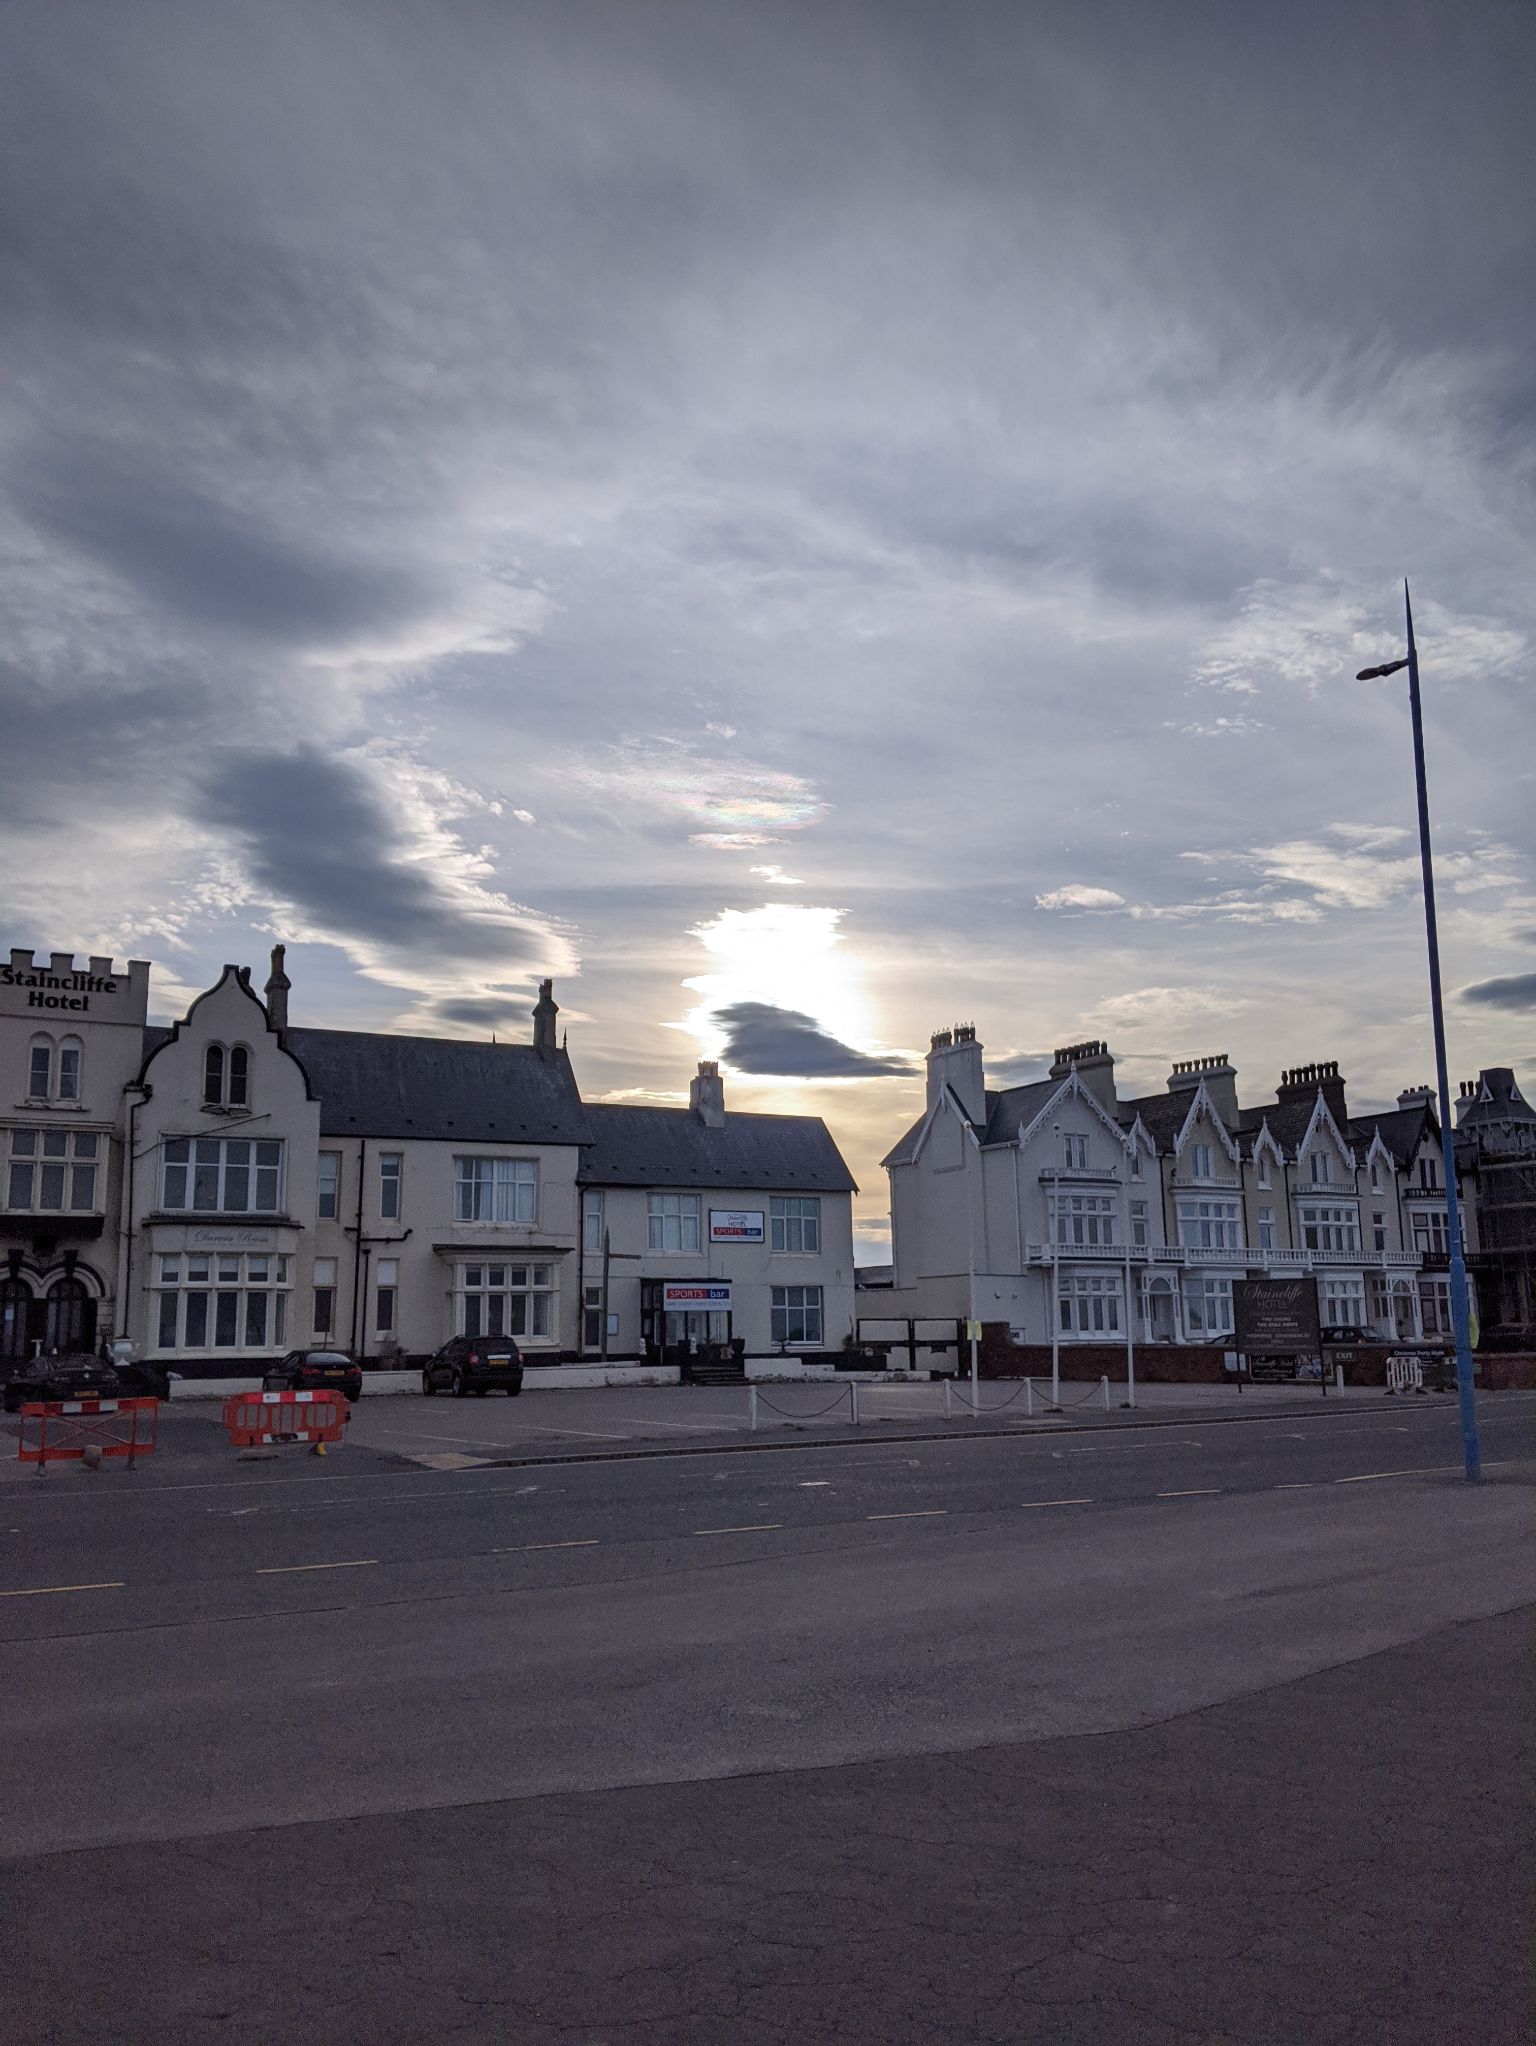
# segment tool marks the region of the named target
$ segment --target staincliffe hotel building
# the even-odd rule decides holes
[[[853,1332],[852,1176],[819,1118],[728,1111],[717,1066],[700,1064],[686,1109],[584,1103],[559,1031],[551,983],[541,987],[530,1041],[513,1045],[292,1026],[282,946],[260,995],[248,969],[231,965],[170,1029],[147,1024],[149,965],[12,951],[0,970],[0,1373],[38,1349],[90,1348],[115,1335],[189,1376],[246,1372],[295,1345],[330,1342],[383,1362],[423,1356],[457,1333],[511,1333],[531,1361],[678,1361],[691,1350],[731,1343],[750,1355],[810,1355],[840,1346]]]

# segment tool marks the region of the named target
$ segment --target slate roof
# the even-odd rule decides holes
[[[1424,1136],[1436,1134],[1437,1122],[1428,1107],[1420,1106],[1352,1117],[1347,1132],[1362,1156],[1370,1147],[1374,1133],[1378,1132],[1398,1167],[1405,1168],[1411,1163]]]
[[[692,1108],[665,1108],[595,1103],[585,1108],[592,1144],[580,1163],[579,1176],[584,1185],[705,1188],[710,1186],[780,1192],[853,1192],[857,1187],[824,1122],[818,1117],[725,1111],[724,1127],[707,1127]]]
[[[322,1134],[431,1139],[584,1145],[591,1134],[568,1057],[563,1051],[545,1060],[532,1045],[290,1027],[284,1041],[303,1066],[319,1103]]]
[[[1491,1068],[1480,1071],[1477,1091],[1468,1107],[1460,1112],[1458,1128],[1471,1130],[1484,1123],[1498,1124],[1536,1120],[1536,1113],[1521,1094],[1512,1068]]]
[[[982,1142],[989,1144],[1014,1142],[1021,1125],[1027,1125],[1063,1084],[1063,1080],[1047,1078],[998,1091],[986,1090],[987,1120]]]
[[[1159,1153],[1171,1152],[1189,1112],[1194,1089],[1177,1094],[1165,1092],[1119,1102],[1119,1119],[1128,1130],[1139,1116]]]

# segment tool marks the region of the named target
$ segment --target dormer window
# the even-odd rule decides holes
[[[1431,1157],[1424,1156],[1419,1159],[1419,1177],[1420,1187],[1425,1190],[1437,1190],[1439,1183],[1437,1163]]]
[[[1140,1180],[1143,1175],[1143,1158],[1138,1146],[1132,1148],[1130,1160],[1130,1175],[1132,1179]]]
[[[1267,1190],[1271,1187],[1271,1160],[1268,1152],[1260,1152],[1256,1159],[1257,1177],[1257,1183],[1259,1188]]]
[[[1373,1191],[1380,1192],[1382,1185],[1380,1160],[1372,1158],[1370,1169],[1370,1184]]]
[[[218,1043],[210,1043],[205,1050],[203,1101],[205,1107],[245,1107],[249,1099],[249,1053],[245,1046],[226,1047]]]
[[[1326,1152],[1317,1151],[1311,1154],[1310,1167],[1311,1180],[1314,1185],[1322,1185],[1332,1183],[1331,1157]]]
[[[1213,1175],[1213,1153],[1211,1144],[1197,1143],[1190,1147],[1190,1169],[1192,1177],[1199,1179],[1210,1179]]]
[[[1065,1144],[1066,1164],[1069,1169],[1082,1169],[1087,1167],[1087,1140],[1086,1135],[1067,1133],[1064,1140]]]

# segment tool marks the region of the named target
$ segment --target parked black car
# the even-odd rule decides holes
[[[26,1402],[116,1398],[122,1390],[116,1368],[97,1357],[84,1353],[70,1353],[39,1357],[17,1363],[4,1385],[3,1403],[6,1413],[15,1413]]]
[[[451,1390],[456,1396],[483,1395],[495,1389],[517,1397],[522,1390],[523,1362],[514,1339],[502,1336],[456,1336],[425,1362],[422,1371],[422,1393],[429,1396],[441,1390]]]
[[[117,1375],[121,1393],[126,1396],[151,1396],[163,1401],[171,1399],[171,1375],[167,1367],[153,1361],[137,1359],[114,1359],[109,1366]]]
[[[358,1400],[362,1389],[361,1366],[345,1351],[317,1347],[291,1351],[277,1363],[267,1367],[263,1377],[263,1391],[308,1390],[342,1390],[350,1404]]]

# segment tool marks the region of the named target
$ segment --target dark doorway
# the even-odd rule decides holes
[[[28,1285],[18,1277],[11,1276],[0,1282],[0,1362],[7,1364],[19,1362],[31,1354],[29,1335],[33,1295]]]
[[[94,1346],[97,1304],[80,1279],[66,1276],[55,1281],[48,1292],[42,1333],[45,1353],[92,1350]]]

